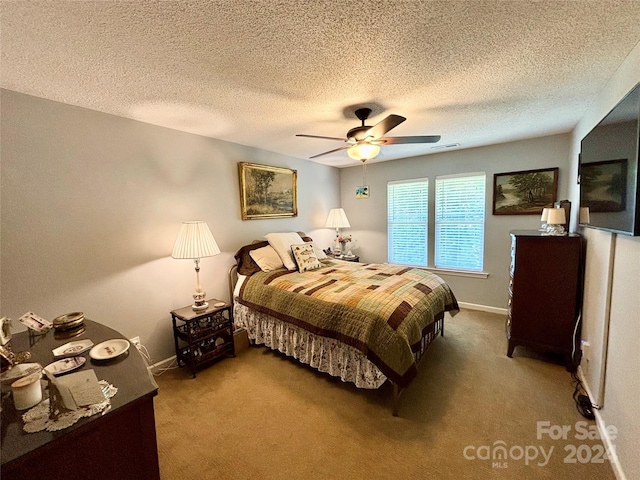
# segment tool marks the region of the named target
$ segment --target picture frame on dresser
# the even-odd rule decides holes
[[[510,172],[494,174],[493,203],[493,215],[540,215],[544,208],[552,208],[557,199],[558,175],[559,167]]]
[[[297,217],[297,170],[287,168],[270,166],[244,162],[238,162],[240,190],[241,216],[243,220],[290,217]]]

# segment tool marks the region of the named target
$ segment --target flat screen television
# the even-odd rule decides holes
[[[633,236],[640,236],[640,199],[639,176],[640,128],[640,82],[581,140],[581,147],[579,171],[581,212],[579,221],[580,225]]]

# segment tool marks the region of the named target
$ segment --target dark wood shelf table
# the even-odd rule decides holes
[[[188,365],[194,379],[198,368],[226,356],[235,357],[233,317],[231,310],[231,305],[216,299],[209,299],[207,308],[201,311],[194,311],[190,305],[176,310],[171,311],[176,355],[179,366]]]

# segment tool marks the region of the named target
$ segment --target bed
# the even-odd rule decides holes
[[[236,254],[236,264],[230,268],[229,277],[235,326],[246,328],[250,341],[279,351],[321,371],[355,384],[359,388],[375,389],[390,380],[394,392],[392,414],[398,415],[400,394],[417,375],[418,363],[433,340],[444,332],[444,312],[455,315],[459,309],[455,296],[447,284],[438,276],[424,269],[390,264],[363,264],[327,258],[302,231],[266,235],[267,240],[243,246]]]

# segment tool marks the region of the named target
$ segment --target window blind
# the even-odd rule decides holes
[[[427,266],[428,203],[428,178],[414,180],[389,182],[387,186],[388,216],[388,262],[417,266]]]
[[[486,177],[485,173],[474,173],[468,174],[436,177],[435,228],[435,267],[440,268],[445,268],[476,271],[483,271],[484,244],[485,196]]]

